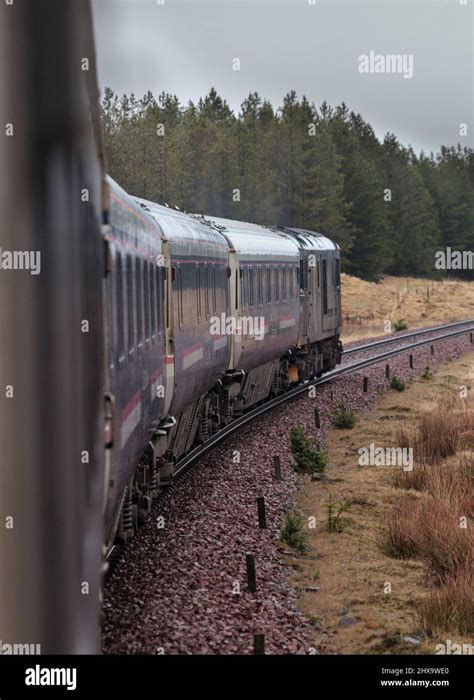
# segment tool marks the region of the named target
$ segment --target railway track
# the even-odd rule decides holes
[[[455,322],[438,326],[430,327],[413,331],[409,333],[403,333],[380,340],[374,341],[363,345],[350,348],[344,351],[344,357],[354,354],[360,351],[366,351],[378,347],[412,338],[419,336],[423,336],[445,330],[460,328],[463,326],[470,326],[474,323],[474,319],[470,320]]]
[[[471,333],[474,342],[474,318],[464,321],[451,323],[419,330],[397,336],[374,341],[348,349],[344,351],[343,358],[362,352],[370,352],[377,348],[384,348],[389,345],[397,343],[396,347],[340,366],[315,380],[309,380],[289,391],[256,407],[220,430],[201,445],[197,446],[177,463],[173,481],[181,480],[190,470],[193,465],[202,457],[223,440],[254,420],[284,403],[300,396],[311,387],[326,384],[348,373],[358,371],[408,351],[429,344]],[[107,553],[106,559],[111,565],[111,569],[123,550],[123,546],[113,545]],[[157,505],[167,491],[163,491],[156,501]],[[400,345],[405,340],[410,341]]]
[[[349,364],[344,364],[319,378],[305,383],[253,409],[231,423],[214,435],[205,443],[197,447],[178,462],[174,478],[181,476],[188,470],[190,466],[213,447],[229,435],[258,417],[270,411],[277,406],[299,396],[311,387],[327,383],[349,372],[356,371],[390,358],[411,349],[468,333],[474,333],[474,319],[461,322],[457,322],[412,332],[399,337],[384,339],[353,348],[344,351],[343,358],[356,353],[370,350],[406,339],[411,339],[429,334],[430,337],[403,345],[368,358],[364,358]],[[450,331],[441,335],[430,335],[444,330]],[[468,326],[460,329],[460,326]]]

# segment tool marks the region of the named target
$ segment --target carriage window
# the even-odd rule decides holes
[[[145,312],[145,337],[148,341],[150,338],[150,274],[150,266],[148,262],[144,262],[144,290]]]
[[[266,270],[266,297],[267,303],[271,303],[272,299],[271,280],[271,268],[267,267]]]
[[[123,306],[123,281],[122,258],[120,253],[118,253],[116,263],[116,303],[118,327],[118,347],[119,357],[123,356],[125,348]]]
[[[133,352],[134,346],[134,317],[133,294],[132,260],[130,256],[127,256],[126,265],[126,281],[127,285],[126,287],[127,309],[128,333],[128,346],[129,352]]]
[[[246,286],[246,281],[247,275],[244,269],[245,268],[241,268],[240,273],[240,300],[242,309],[246,308],[247,300],[246,289],[245,284]]]
[[[322,281],[323,289],[322,287],[323,307],[323,314],[327,315],[328,311],[328,304],[327,273],[327,261],[323,259]]]
[[[157,317],[157,331],[159,335],[163,329],[163,305],[164,301],[163,286],[163,277],[162,268],[155,266],[155,285],[156,295]]]
[[[166,328],[170,328],[171,318],[172,289],[171,287],[174,280],[175,268],[172,267],[171,270],[167,274],[165,279],[166,283],[166,288],[164,291],[164,299],[166,296],[166,303],[164,303],[165,318]]]
[[[108,272],[106,278],[106,299],[107,317],[106,319],[109,332],[109,342],[108,351],[109,365],[113,367],[115,357],[114,353],[116,352],[116,336],[114,314],[114,278],[111,272]]]
[[[338,259],[337,258],[335,262],[336,266],[336,277],[335,284],[338,286],[340,286],[340,260]]]
[[[286,268],[283,268],[282,273],[282,300],[285,301],[287,300],[287,285],[286,272]]]
[[[249,302],[249,307],[253,307],[254,305],[254,275],[255,271],[254,269],[250,269],[248,270],[249,282],[249,297],[248,304]]]
[[[136,294],[137,316],[137,342],[139,347],[143,342],[143,309],[142,305],[143,299],[142,272],[141,260],[137,258],[136,261]]]
[[[238,296],[239,288],[239,270],[235,270],[235,308],[238,309],[239,307],[239,300]]]
[[[197,310],[197,318],[200,322],[202,313],[201,302],[201,270],[199,266],[200,265],[196,265],[196,298],[197,302],[196,306]]]
[[[212,270],[212,307],[213,313],[215,313],[217,309],[217,303],[216,296],[217,292],[216,287],[216,265],[213,265]]]
[[[317,264],[317,287],[320,288],[320,262],[318,259]]]
[[[274,279],[273,292],[274,300],[278,302],[280,297],[279,290],[279,270],[276,266],[274,269]]]
[[[155,264],[152,262],[149,266],[149,275],[150,297],[150,313],[151,317],[150,324],[152,338],[156,338],[156,291],[155,276],[154,272],[155,268]]]
[[[294,271],[291,267],[289,270],[289,299],[293,301],[294,295]]]
[[[182,284],[183,286],[182,277],[182,271],[181,267],[177,266],[176,272],[177,278],[178,300],[178,319],[179,327],[181,328],[183,324],[183,291]]]
[[[257,305],[261,305],[263,302],[263,293],[262,276],[263,272],[262,268],[258,268],[257,271]]]
[[[209,273],[209,269],[206,265],[204,268],[205,282],[205,309],[206,319],[208,319],[210,315],[210,286]]]

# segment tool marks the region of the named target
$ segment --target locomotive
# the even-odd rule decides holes
[[[323,235],[303,229],[270,227],[202,215],[192,215],[128,195],[113,179],[107,177],[108,217],[104,232],[106,247],[106,331],[108,392],[106,402],[107,429],[105,538],[108,548],[115,542],[126,542],[150,514],[152,502],[161,487],[171,482],[177,462],[196,445],[207,441],[216,431],[259,403],[335,367],[341,360],[340,253],[338,245]]]

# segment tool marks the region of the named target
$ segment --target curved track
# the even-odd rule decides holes
[[[473,319],[416,331],[399,337],[392,337],[353,348],[344,351],[343,358],[353,353],[365,351],[409,338],[435,333],[448,330],[449,332],[405,344],[368,358],[361,359],[349,364],[341,366],[312,381],[308,381],[278,396],[251,410],[222,429],[203,444],[194,449],[178,462],[173,478],[180,476],[198,459],[226,437],[243,426],[277,406],[300,395],[310,387],[326,383],[346,373],[359,370],[409,350],[431,343],[469,333],[474,333],[474,319]],[[458,329],[461,325],[468,328]],[[450,330],[455,328],[459,330]]]
[[[312,381],[308,381],[256,407],[223,428],[212,436],[204,443],[193,449],[177,463],[173,481],[184,477],[195,462],[224,439],[233,433],[274,408],[301,395],[311,387],[327,383],[345,374],[360,370],[383,361],[412,349],[458,336],[471,333],[471,342],[474,342],[474,319],[469,319],[464,321],[456,322],[414,331],[403,335],[370,342],[344,351],[342,359],[358,352],[365,352],[397,342],[397,347],[385,351],[369,357],[365,357],[348,364],[343,364],[337,368]],[[122,547],[113,546],[106,555],[110,561],[112,553],[116,554],[121,551]],[[410,339],[409,343],[399,344],[406,339]],[[418,336],[429,336],[418,340]],[[156,502],[160,501],[159,495]]]

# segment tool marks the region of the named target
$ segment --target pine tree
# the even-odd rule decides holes
[[[400,145],[393,134],[387,134],[384,140],[386,175],[391,193],[390,211],[393,235],[392,239],[393,251],[393,259],[390,271],[395,274],[404,274],[416,276],[432,276],[435,272],[435,253],[441,242],[436,206],[424,183],[423,178],[413,162],[413,155]]]
[[[348,271],[365,279],[376,280],[386,271],[392,260],[392,252],[390,246],[390,228],[389,215],[384,198],[384,186],[380,171],[375,161],[365,154],[359,142],[357,131],[351,123],[351,118],[346,106],[342,104],[329,116],[329,129],[341,159],[344,176],[344,198],[349,207],[349,220],[353,228],[353,243],[347,266]]]

